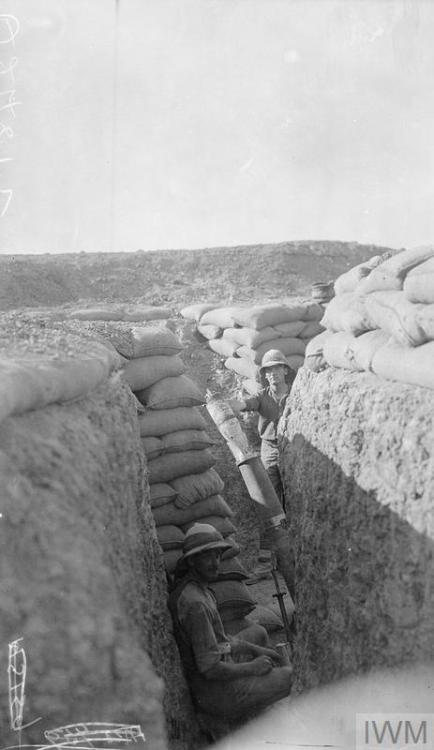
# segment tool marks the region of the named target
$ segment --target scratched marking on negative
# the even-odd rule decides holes
[[[12,750],[12,748],[37,748],[37,750],[81,750],[87,750],[95,748],[99,750],[116,750],[112,743],[127,745],[139,741],[146,741],[140,725],[132,725],[97,722],[89,722],[65,726],[44,732],[45,739],[49,740],[49,744],[40,745],[32,744],[9,746],[3,750]],[[104,747],[107,742],[108,746]]]
[[[23,715],[25,700],[26,662],[26,657],[25,652],[21,645],[23,639],[19,638],[9,644],[8,678],[9,688],[9,706],[11,727],[15,731],[21,731],[23,724]]]
[[[146,739],[139,725],[134,725],[103,722],[90,722],[67,725],[44,731],[44,737],[50,744],[21,744],[21,731],[36,723],[40,718],[24,725],[23,721],[25,700],[25,691],[27,668],[27,660],[22,637],[9,643],[8,677],[9,693],[9,707],[11,728],[18,734],[18,745],[12,745],[2,749],[7,750],[30,748],[41,750],[91,750],[95,748],[99,750],[121,750],[114,747],[113,743],[125,745]]]
[[[7,63],[0,59],[0,83],[2,87],[0,91],[0,147],[16,136],[11,124],[16,117],[15,107],[22,103],[17,101],[15,97],[16,92],[14,70],[18,62],[18,58],[14,56],[10,58]],[[20,24],[18,19],[12,15],[0,15],[0,52],[3,51],[3,45],[11,45],[15,48],[15,39],[20,29]],[[0,193],[3,205],[0,205],[0,219],[4,217],[9,207],[13,194],[13,188],[0,188]],[[2,157],[0,159],[1,164],[14,161],[13,157],[8,156]],[[3,91],[3,84],[5,88]]]
[[[95,748],[102,750],[116,750],[112,743],[124,745],[139,741],[146,741],[140,725],[132,725],[96,722],[83,723],[68,725],[44,732],[45,738],[50,743],[45,745],[32,744],[9,746],[3,750],[11,750],[15,748],[37,748],[37,750],[81,750],[87,750]],[[107,747],[103,746],[108,743]]]

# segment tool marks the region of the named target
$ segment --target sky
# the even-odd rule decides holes
[[[430,0],[117,0],[0,0],[0,250],[1,254],[127,251],[228,246],[297,240],[337,240],[379,244],[397,248],[432,243],[434,235],[434,3]]]

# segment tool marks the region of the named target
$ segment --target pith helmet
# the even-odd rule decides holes
[[[211,524],[195,523],[187,532],[184,539],[183,548],[183,555],[182,560],[206,550],[215,549],[220,549],[223,551],[231,549],[231,544],[227,543],[219,531]]]
[[[282,365],[291,370],[292,370],[285,357],[281,351],[277,349],[269,349],[263,356],[260,368],[260,374],[265,369],[277,365]]]

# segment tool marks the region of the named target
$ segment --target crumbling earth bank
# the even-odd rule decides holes
[[[373,667],[431,659],[434,630],[433,496],[434,478],[434,393],[425,389],[384,381],[371,374],[362,374],[331,368],[317,375],[303,368],[298,374],[281,426],[281,464],[290,511],[291,532],[295,548],[299,640],[295,649],[298,688],[306,688]]]
[[[16,743],[17,737],[11,730],[7,689],[8,643],[22,636],[28,663],[23,724],[41,716],[41,720],[23,732],[22,742],[43,743],[43,731],[63,724],[96,721],[140,724],[151,747],[164,750],[172,740],[172,747],[194,747],[194,720],[167,613],[165,576],[150,509],[143,453],[140,447],[135,406],[131,392],[116,374],[90,396],[62,406],[55,405],[4,420],[0,425],[0,480],[2,486],[0,612],[0,672],[6,677],[0,681],[0,733],[5,745]]]

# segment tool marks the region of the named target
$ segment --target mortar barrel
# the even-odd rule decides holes
[[[251,499],[268,509],[270,518],[281,515],[283,511],[281,504],[270,479],[261,460],[258,456],[253,456],[237,464],[244,481]]]
[[[257,503],[259,514],[266,528],[266,535],[276,556],[277,566],[287,585],[292,597],[294,586],[293,569],[289,539],[284,511],[272,483],[260,458],[252,449],[233,411],[227,402],[213,398],[207,402],[207,410],[224,438],[235,459],[251,499]]]
[[[236,416],[228,403],[221,400],[213,399],[206,404],[209,413],[225,440],[238,465],[242,461],[257,455],[250,445],[248,440]]]

